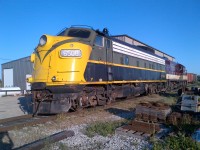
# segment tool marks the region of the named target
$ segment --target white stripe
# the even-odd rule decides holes
[[[141,51],[135,49],[119,43],[115,42],[113,42],[113,51],[121,53],[132,56],[146,60],[158,63],[164,65],[165,65],[165,60],[160,58],[147,53],[145,53]]]
[[[148,57],[152,62],[154,58],[154,62],[157,61],[155,62],[159,62],[163,64],[164,63],[165,65],[165,61],[162,59],[149,54],[145,53],[129,47],[118,43],[113,42],[115,43],[112,43],[116,45],[113,45],[113,47],[118,49],[117,51],[121,53],[124,53],[120,51],[119,50],[122,50],[126,52],[131,53],[134,55],[132,56],[137,55],[135,56],[143,59],[144,56]],[[115,46],[118,45],[120,46]]]
[[[115,53],[116,52],[122,53],[127,55],[132,56],[146,60],[153,62],[159,63],[160,64],[165,65],[165,63],[161,62],[163,61],[148,59],[150,58],[141,57],[134,54],[134,55],[130,53],[126,52],[121,52],[123,51],[114,49]]]
[[[142,54],[129,50],[125,50],[118,47],[114,47],[116,46],[112,47],[114,48],[114,51],[119,51],[117,52],[124,53],[122,51],[129,53],[129,55],[133,54],[134,56],[140,58],[145,59],[149,59],[147,60],[158,62],[163,63],[163,61],[158,59],[155,57],[151,57],[151,55]]]
[[[120,47],[116,45],[113,45],[114,48],[121,49],[121,50],[130,52],[134,52],[141,55],[148,56],[149,58],[153,58],[156,59],[154,58],[161,60],[163,60],[159,58],[154,56],[147,53],[142,52],[132,48],[132,49],[128,47],[126,48],[125,48],[121,46]]]

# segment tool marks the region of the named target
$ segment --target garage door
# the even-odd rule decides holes
[[[13,87],[14,86],[13,83],[13,68],[9,69],[5,69],[3,70],[4,78],[4,87]]]

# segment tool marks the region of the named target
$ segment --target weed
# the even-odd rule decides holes
[[[177,99],[176,97],[170,96],[168,97],[164,97],[159,101],[157,102],[162,102],[169,105],[174,105],[176,103]]]
[[[198,126],[193,124],[184,124],[184,121],[183,124],[179,125],[179,128],[178,126],[174,126],[175,130],[175,134],[174,136],[170,136],[165,138],[164,141],[160,142],[154,140],[150,141],[153,143],[153,150],[170,150],[168,149],[186,150],[190,149],[191,150],[200,150],[200,143],[196,143],[191,137],[191,135],[194,131],[194,130],[198,128]]]
[[[60,113],[62,114],[58,114],[56,118],[57,123],[58,122],[62,122],[63,121],[67,118],[66,115],[67,114]]]
[[[136,147],[138,146],[138,142],[134,141],[132,141],[131,144],[132,145]]]
[[[92,137],[96,135],[97,134],[104,136],[110,135],[114,133],[115,129],[123,124],[123,122],[115,121],[113,122],[97,122],[90,125],[86,128],[86,132],[85,133],[88,137]]]
[[[59,143],[58,148],[60,150],[68,150],[69,149],[68,146],[62,143]]]
[[[166,150],[170,149],[171,150],[171,149],[176,150],[189,150],[187,149],[196,150],[200,150],[200,145],[198,144],[194,141],[193,141],[191,137],[187,137],[186,135],[182,133],[179,133],[175,136],[171,136],[166,138],[165,141],[161,142],[157,142],[157,141],[153,143],[153,150]]]
[[[88,150],[92,150],[97,149],[98,150],[99,149],[103,149],[105,147],[103,143],[101,142],[95,141],[97,142],[95,142],[89,146]]]
[[[44,143],[45,145],[43,149],[44,150],[49,150],[53,148],[53,144],[51,144],[48,138],[47,138]]]

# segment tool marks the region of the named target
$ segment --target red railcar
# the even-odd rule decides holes
[[[165,62],[166,67],[166,71],[167,87],[170,89],[175,89],[179,88],[186,87],[187,83],[187,78],[185,66],[183,66],[183,65],[167,59]]]
[[[195,83],[197,80],[197,75],[192,73],[187,73],[188,81],[188,83]]]

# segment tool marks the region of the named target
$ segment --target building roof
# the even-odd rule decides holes
[[[8,61],[10,62],[3,63],[0,65],[5,65],[5,64],[17,61],[22,60],[30,60],[30,56],[26,56],[28,57],[25,57],[14,60]]]

